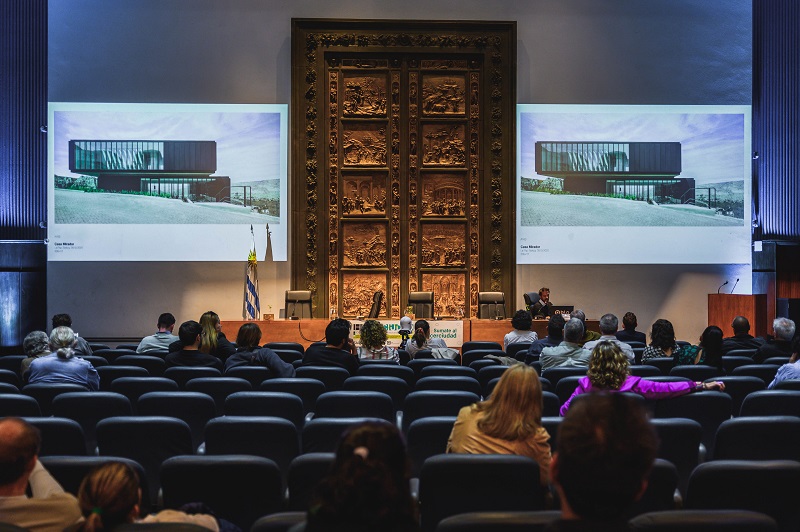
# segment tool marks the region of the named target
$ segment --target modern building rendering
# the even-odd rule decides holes
[[[71,172],[97,177],[97,188],[106,191],[125,191],[148,192],[152,194],[166,194],[173,198],[185,198],[194,201],[230,202],[230,177],[211,175],[216,171],[217,157],[215,141],[110,140],[70,140],[69,145],[69,167]]]
[[[536,174],[563,179],[563,190],[576,193],[593,193],[632,196],[640,200],[654,201],[658,203],[695,203],[695,180],[691,178],[677,178],[681,171],[681,142],[585,142],[563,141],[538,141],[535,146]]]

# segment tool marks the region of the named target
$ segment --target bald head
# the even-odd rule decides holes
[[[731,325],[733,329],[735,335],[742,334],[748,334],[750,330],[750,324],[747,318],[743,316],[736,316]]]
[[[9,417],[0,420],[0,486],[6,486],[17,482],[24,476],[27,483],[27,476],[31,471],[40,448],[41,438],[38,429],[23,420],[18,418]]]

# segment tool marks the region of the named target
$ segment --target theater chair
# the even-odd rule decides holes
[[[479,292],[478,297],[478,319],[505,319],[505,300],[503,292]]]
[[[412,308],[413,313],[417,319],[428,319],[434,317],[434,291],[429,291],[427,292],[410,292],[408,295],[408,306]]]

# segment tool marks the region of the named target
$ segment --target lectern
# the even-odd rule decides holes
[[[733,333],[730,326],[735,316],[744,316],[749,320],[751,327],[750,334],[754,336],[764,336],[768,333],[767,322],[767,298],[766,294],[745,295],[741,294],[708,294],[708,325],[718,325],[724,332],[724,336],[729,336]]]

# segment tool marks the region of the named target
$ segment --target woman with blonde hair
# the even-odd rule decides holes
[[[224,363],[228,358],[236,352],[236,347],[229,341],[221,330],[221,321],[218,315],[212,311],[207,311],[201,317],[199,321],[202,328],[201,341],[199,349],[202,353],[209,354],[218,358]]]
[[[175,510],[164,510],[156,514],[151,515],[140,521],[141,491],[137,474],[130,465],[120,462],[108,462],[92,470],[83,480],[78,491],[78,501],[85,520],[80,530],[84,532],[111,530],[122,524],[137,522],[150,523],[154,522],[169,523],[191,523],[218,532],[220,527],[213,516],[205,514],[188,514]]]
[[[514,364],[505,371],[488,399],[461,409],[449,439],[447,449],[447,453],[486,454],[511,454],[527,456],[536,460],[540,468],[540,480],[543,486],[547,484],[551,455],[549,441],[550,436],[541,424],[542,410],[542,392],[541,383],[535,369],[524,364]]]
[[[368,320],[361,326],[360,333],[360,338],[361,344],[358,348],[357,354],[360,359],[387,359],[395,361],[399,361],[399,356],[397,350],[386,345],[387,337],[386,331],[383,325],[379,322],[375,320]]]
[[[563,417],[568,410],[572,400],[579,395],[595,391],[618,392],[629,392],[636,393],[650,399],[662,399],[684,395],[692,392],[717,389],[724,392],[725,386],[723,382],[716,381],[708,382],[693,382],[689,381],[675,382],[658,382],[646,380],[639,377],[630,375],[629,361],[627,357],[617,345],[611,342],[604,341],[597,344],[592,352],[586,377],[579,379],[577,388],[560,409],[560,413]]]

